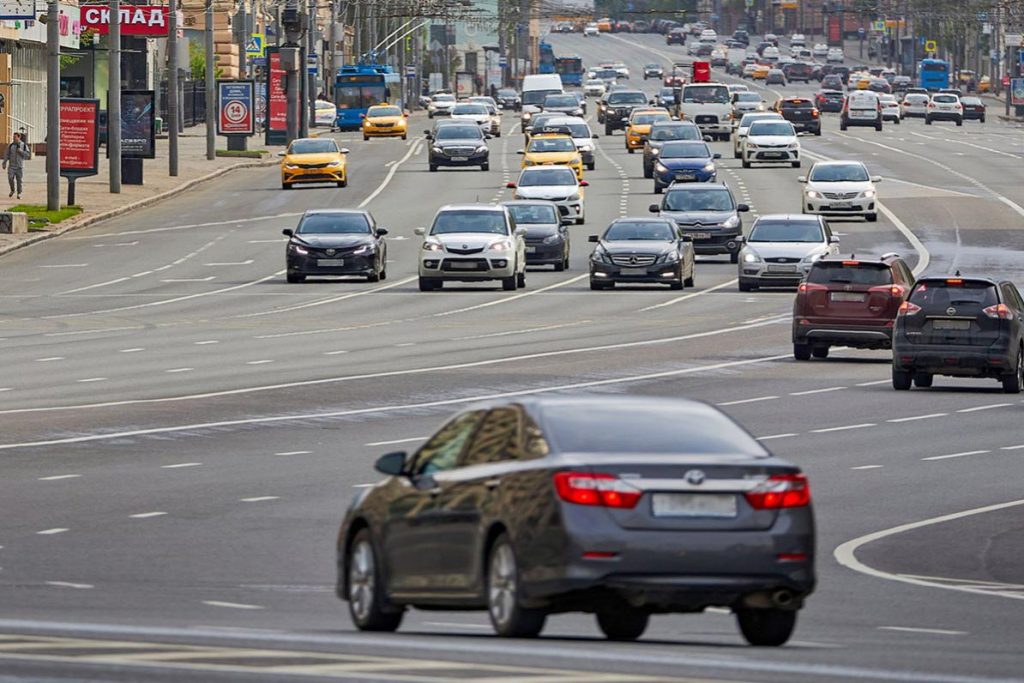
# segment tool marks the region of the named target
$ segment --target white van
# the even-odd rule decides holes
[[[558,74],[532,74],[524,76],[521,95],[522,109],[521,119],[524,124],[540,111],[545,98],[548,94],[562,94],[564,91],[561,78]]]

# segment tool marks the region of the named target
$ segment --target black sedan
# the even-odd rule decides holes
[[[674,221],[663,218],[621,218],[612,222],[602,236],[592,235],[589,240],[598,244],[590,258],[590,289],[597,290],[614,287],[616,283],[668,284],[672,289],[682,289],[686,286],[694,286],[694,249],[691,237],[682,233]]]
[[[552,265],[555,271],[563,271],[569,268],[570,250],[570,240],[567,226],[575,222],[574,218],[562,217],[555,202],[546,200],[513,200],[502,203],[508,209],[518,227],[526,230],[525,239],[526,265]]]
[[[610,640],[634,640],[642,635],[652,614],[697,613],[714,606],[731,608],[745,639],[754,646],[785,644],[795,627],[796,615],[815,586],[815,528],[808,481],[797,467],[770,454],[761,444],[714,407],[687,399],[559,396],[474,404],[448,421],[417,452],[382,455],[375,467],[388,478],[358,493],[345,516],[337,541],[338,595],[349,603],[350,615],[359,630],[394,631],[408,608],[487,610],[496,633],[507,637],[531,637],[539,634],[549,613],[594,612],[599,626]]]
[[[454,123],[436,128],[435,132],[426,131],[425,136],[432,142],[428,158],[429,171],[433,172],[442,166],[462,167],[467,166],[479,166],[482,171],[489,171],[489,151],[486,141],[490,136],[484,134],[478,125],[471,123]]]
[[[286,247],[287,282],[298,283],[304,281],[307,276],[334,276],[351,275],[365,277],[370,283],[386,279],[387,246],[385,238],[387,230],[377,226],[369,211],[349,209],[319,209],[306,211],[295,229],[284,229],[282,233],[290,238]]]

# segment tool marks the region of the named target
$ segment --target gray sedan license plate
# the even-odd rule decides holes
[[[635,268],[625,267],[621,269],[621,275],[646,275],[648,271],[646,268]]]
[[[468,157],[462,156],[454,156],[456,157],[451,157],[451,160],[455,162],[463,162],[468,161]]]
[[[834,201],[829,205],[833,208],[851,208],[853,204],[849,201]]]
[[[793,265],[768,265],[768,272],[781,273],[795,273],[797,270],[797,266]]]
[[[731,494],[683,493],[661,493],[652,495],[652,512],[655,517],[696,517],[719,518],[735,518],[737,514],[736,496]]]
[[[318,259],[317,264],[320,267],[336,267],[343,266],[345,262],[344,259]]]

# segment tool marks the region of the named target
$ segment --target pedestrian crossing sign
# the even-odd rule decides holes
[[[265,57],[265,35],[261,33],[253,33],[250,37],[246,45],[246,56],[251,57]]]

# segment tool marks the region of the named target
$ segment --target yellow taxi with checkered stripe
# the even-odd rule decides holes
[[[642,149],[651,130],[651,126],[656,122],[673,120],[670,114],[665,108],[652,108],[648,109],[637,109],[632,112],[628,121],[625,138],[626,149],[630,153],[634,153],[638,149]]]
[[[532,136],[525,150],[519,150],[519,154],[523,155],[522,168],[534,166],[553,165],[567,166],[574,171],[578,179],[582,179],[584,166],[582,156],[570,134],[559,132],[542,132]]]
[[[399,137],[403,140],[407,139],[407,115],[398,106],[390,105],[370,106],[363,118],[361,127],[364,141],[374,137]]]

